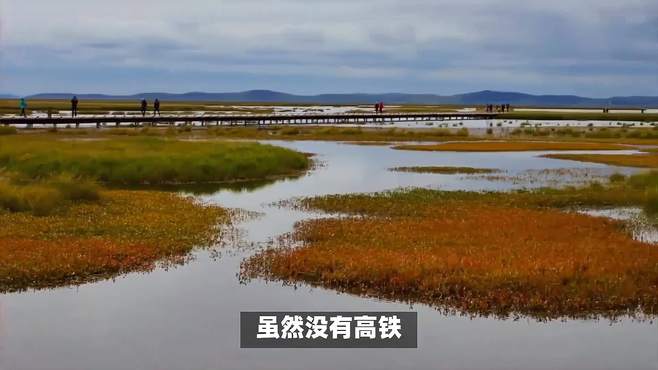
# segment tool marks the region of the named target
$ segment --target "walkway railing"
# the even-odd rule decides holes
[[[315,114],[225,115],[168,115],[156,116],[148,115],[144,116],[138,115],[110,116],[112,115],[69,117],[20,117],[0,118],[0,125],[25,125],[29,127],[40,125],[64,126],[71,125],[78,127],[83,124],[94,124],[98,127],[113,126],[117,127],[128,125],[132,126],[157,125],[171,125],[179,123],[186,124],[198,124],[202,126],[219,125],[254,125],[317,124],[359,124],[393,122],[432,121],[457,120],[482,120],[493,119],[498,115],[494,113],[466,113],[453,112],[449,113],[383,113]]]

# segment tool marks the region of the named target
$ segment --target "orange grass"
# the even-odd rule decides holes
[[[448,197],[417,197],[408,193],[386,193],[382,194],[313,198],[310,203],[328,211],[360,214],[366,217],[312,220],[298,224],[290,242],[298,247],[269,249],[248,260],[243,266],[243,276],[275,278],[290,282],[305,282],[350,292],[393,299],[422,302],[450,310],[483,315],[527,315],[538,318],[609,316],[640,313],[654,315],[658,306],[658,248],[632,240],[622,229],[622,225],[614,221],[551,209],[529,208],[484,201],[481,195],[465,193],[455,199]]]
[[[132,191],[104,191],[101,204],[74,204],[63,212],[45,217],[38,217],[25,213],[0,213],[0,293],[31,288],[42,288],[84,283],[133,271],[147,271],[153,269],[158,261],[180,262],[182,258],[196,246],[210,246],[218,236],[217,225],[228,220],[228,214],[220,208],[197,204],[189,198],[183,198],[171,193]]]
[[[584,142],[551,142],[529,141],[480,141],[476,142],[451,142],[443,144],[427,145],[401,145],[393,147],[394,149],[403,150],[432,151],[476,152],[498,152],[521,151],[567,150],[621,150],[630,149],[627,146],[616,144]]]
[[[586,162],[598,163],[619,166],[647,168],[658,168],[658,154],[639,154],[627,155],[595,154],[550,154],[543,156],[548,158]]]

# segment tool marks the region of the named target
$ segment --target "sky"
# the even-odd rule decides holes
[[[485,90],[516,91],[537,94],[574,94],[593,97],[629,95],[658,95],[658,0],[375,0],[182,0],[0,0],[0,93],[23,95],[46,92],[129,94],[143,92],[221,92],[268,89],[300,94],[365,92],[374,93],[393,92],[451,94]]]

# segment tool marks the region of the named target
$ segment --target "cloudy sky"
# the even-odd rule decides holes
[[[311,0],[0,0],[0,93],[28,94],[39,92],[88,92],[111,93],[210,91],[214,92],[269,89],[308,94],[331,92],[405,92],[449,94],[487,89],[541,93],[577,94],[598,97],[614,95],[658,95],[658,1],[652,0]]]

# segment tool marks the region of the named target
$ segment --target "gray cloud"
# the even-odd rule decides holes
[[[654,0],[629,0],[624,2],[605,0],[459,0],[380,0],[376,1],[354,0],[191,0],[185,1],[143,0],[138,3],[126,0],[100,1],[0,0],[0,90],[21,92],[71,90],[84,86],[97,86],[96,91],[129,92],[121,80],[104,77],[116,73],[134,76],[141,84],[140,91],[162,86],[159,77],[177,81],[168,90],[179,91],[187,74],[203,74],[205,79],[215,79],[224,86],[248,88],[282,88],[290,92],[366,91],[379,90],[448,93],[470,89],[522,89],[529,92],[572,93],[595,95],[632,94],[658,94],[658,3]],[[75,77],[60,81],[33,77],[29,71],[37,70],[68,71]],[[5,77],[8,73],[24,75],[23,79]]]

